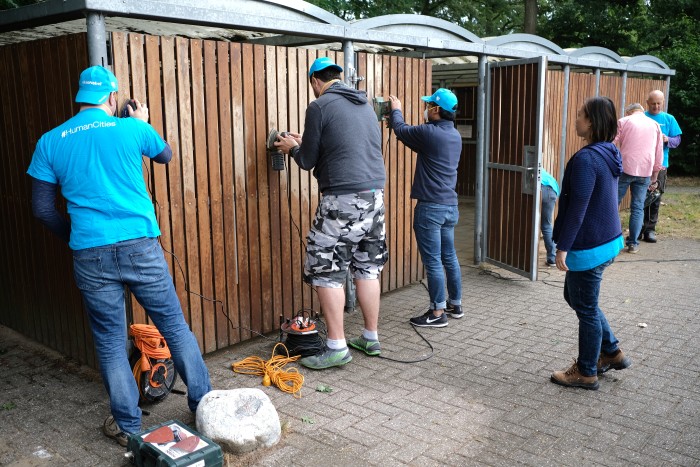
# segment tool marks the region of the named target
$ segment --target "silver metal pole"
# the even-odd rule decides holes
[[[564,65],[564,92],[562,110],[562,119],[560,157],[558,180],[561,183],[564,174],[566,157],[566,147],[568,119],[569,90],[570,74],[570,65]]]
[[[343,47],[344,61],[344,80],[347,85],[354,88],[356,75],[354,49],[352,41],[347,40],[342,43]]]
[[[486,64],[487,60],[486,56],[480,55],[478,61],[478,75],[476,123],[477,139],[476,143],[475,196],[475,220],[474,243],[474,264],[479,265],[483,260],[482,244],[483,230],[483,197],[484,161],[486,156],[484,152],[486,132],[485,131],[485,98]]]
[[[596,81],[595,90],[595,95],[597,98],[600,94],[600,69],[596,69],[595,72]]]
[[[668,105],[670,94],[670,83],[671,79],[669,75],[666,78],[666,83],[665,96],[664,103],[665,105],[664,112],[668,112]]]
[[[89,11],[86,19],[87,27],[87,41],[89,60],[90,66],[100,66],[107,67],[107,46],[104,16],[101,12]]]

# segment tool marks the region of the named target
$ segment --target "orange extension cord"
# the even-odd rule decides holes
[[[165,340],[155,326],[142,324],[132,324],[129,329],[129,335],[133,337],[134,345],[140,350],[141,354],[140,364],[133,367],[133,374],[139,388],[140,394],[142,390],[140,384],[142,372],[151,370],[151,366],[149,358],[156,359],[168,359],[172,356]]]
[[[283,343],[277,343],[273,349],[272,357],[266,361],[257,356],[248,357],[238,362],[232,364],[233,371],[241,374],[262,375],[263,379],[262,384],[265,386],[275,385],[284,392],[291,393],[296,398],[301,398],[301,389],[305,378],[299,373],[297,368],[283,369],[286,364],[298,360],[302,355],[290,357],[289,352]],[[275,355],[275,349],[281,345],[287,355]]]

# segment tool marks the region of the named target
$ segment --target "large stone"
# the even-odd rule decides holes
[[[278,413],[267,395],[262,390],[251,388],[228,390],[214,390],[205,395],[199,403],[196,414],[196,422],[198,431],[220,444],[225,451],[237,454],[241,454],[252,451],[260,447],[271,447],[280,440],[281,432],[281,427]]]

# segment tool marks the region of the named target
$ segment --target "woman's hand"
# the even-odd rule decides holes
[[[568,268],[566,264],[566,260],[567,252],[565,251],[557,250],[555,258],[555,262],[557,269],[561,270],[562,271],[568,271]]]

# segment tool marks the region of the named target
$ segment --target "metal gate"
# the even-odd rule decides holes
[[[540,177],[544,108],[544,88],[546,65],[546,57],[490,63],[487,70],[486,145],[487,162],[484,185],[485,196],[483,249],[486,261],[536,281],[537,276],[537,256],[540,210]]]

